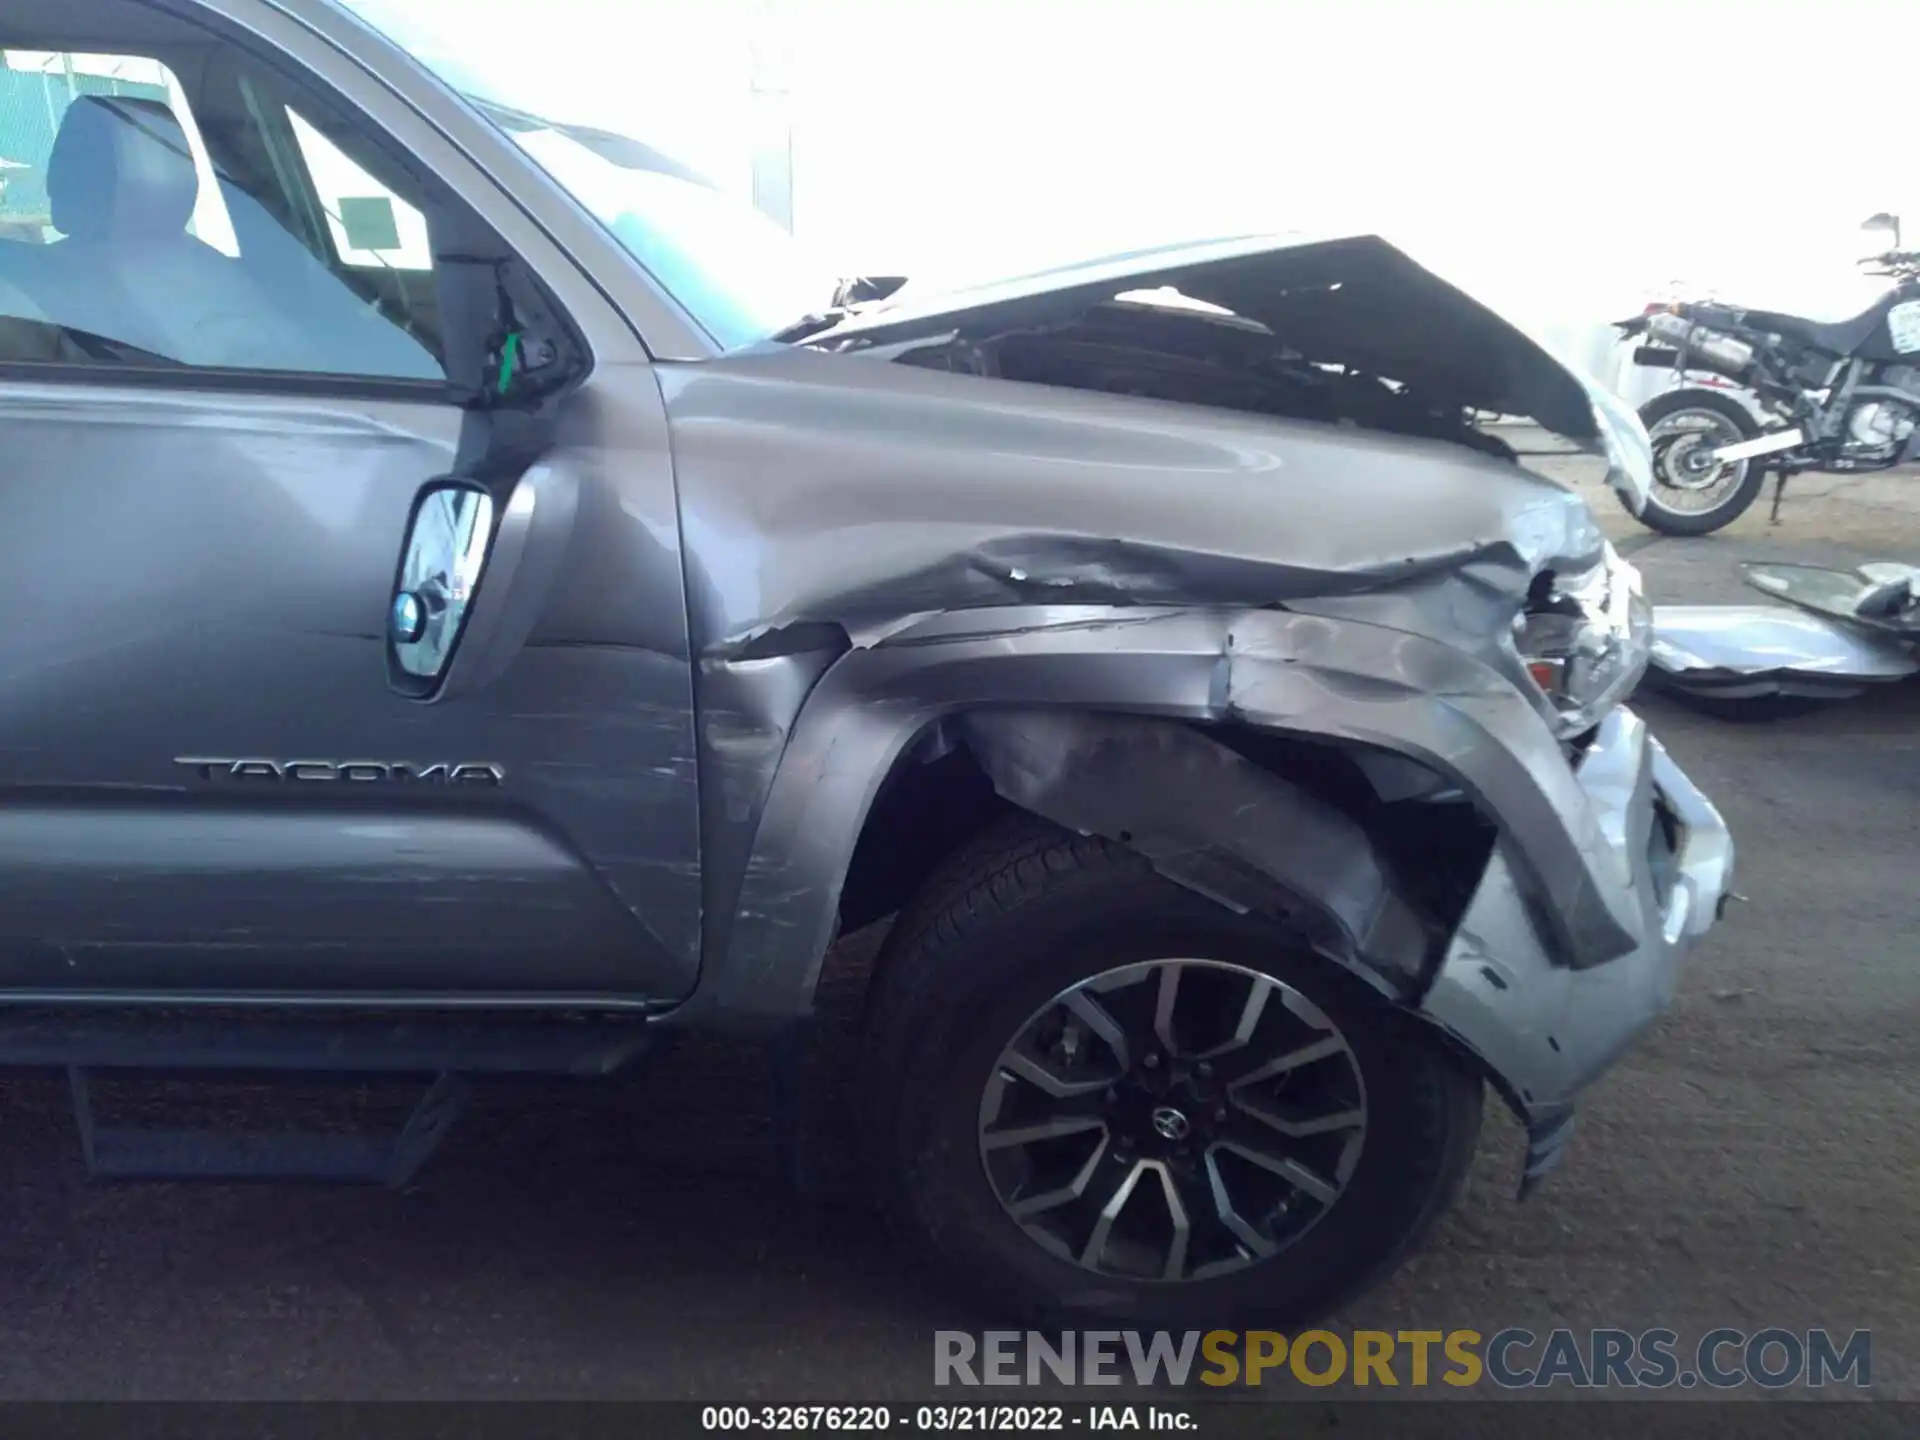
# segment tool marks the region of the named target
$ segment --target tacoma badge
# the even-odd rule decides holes
[[[202,780],[232,779],[283,782],[339,782],[498,786],[504,783],[504,769],[497,764],[440,762],[423,764],[397,762],[245,759],[185,756],[176,758],[174,763],[194,769]]]

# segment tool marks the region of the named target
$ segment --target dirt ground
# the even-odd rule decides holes
[[[61,1086],[39,1078],[9,1082],[0,1152],[0,1398],[666,1397],[858,1400],[925,1395],[935,1328],[976,1324],[902,1265],[854,1196],[797,1202],[771,1180],[764,1078],[756,1056],[709,1045],[615,1086],[521,1085],[488,1091],[408,1194],[350,1189],[93,1185],[84,1178]],[[1920,1399],[1920,963],[1920,895],[1912,881],[1920,818],[1920,687],[1904,687],[1800,720],[1735,726],[1651,702],[1643,705],[1677,759],[1724,809],[1741,845],[1740,890],[1749,897],[1688,966],[1673,1013],[1591,1097],[1565,1165],[1530,1202],[1515,1203],[1519,1133],[1494,1109],[1463,1201],[1404,1272],[1334,1324],[1385,1328],[1667,1326],[1691,1337],[1713,1326],[1872,1329],[1874,1393]],[[1790,498],[1780,527],[1756,513],[1727,536],[1655,542],[1602,493],[1595,503],[1663,601],[1739,599],[1734,562],[1754,556],[1920,556],[1920,476],[1844,487],[1811,481]],[[1594,480],[1578,462],[1557,469],[1584,489]]]

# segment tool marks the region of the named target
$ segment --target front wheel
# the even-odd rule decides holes
[[[1689,389],[1666,393],[1648,402],[1639,412],[1652,444],[1654,485],[1640,519],[1653,530],[1672,536],[1698,536],[1712,533],[1735,521],[1753,504],[1764,483],[1766,471],[1754,460],[1720,461],[1713,458],[1714,449],[1758,437],[1761,428],[1746,407],[1732,397],[1706,390]]]
[[[1023,818],[986,837],[951,864],[892,936],[870,1011],[869,1161],[896,1229],[911,1248],[1003,1310],[1039,1320],[1205,1328],[1242,1319],[1285,1324],[1325,1314],[1390,1273],[1452,1199],[1475,1147],[1482,1087],[1432,1034],[1273,922],[1235,915],[1161,877],[1133,851]]]

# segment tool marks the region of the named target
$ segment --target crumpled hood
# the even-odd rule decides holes
[[[795,347],[773,346],[707,361],[656,364],[671,426],[696,651],[736,656],[772,631],[812,623],[835,624],[869,641],[927,613],[1017,605],[1352,605],[1388,596],[1390,624],[1477,647],[1496,643],[1536,568],[1550,559],[1596,556],[1602,537],[1580,497],[1513,464],[1453,444],[1042,385],[1018,385]]]
[[[1069,316],[1120,292],[1164,288],[1257,322],[1310,358],[1392,378],[1450,403],[1533,420],[1547,430],[1607,454],[1617,465],[1635,468],[1633,455],[1611,453],[1645,447],[1645,436],[1632,412],[1511,319],[1421,265],[1378,234],[1325,237],[1281,235],[1240,237],[1131,252],[959,290],[917,295],[911,285],[886,301],[865,307],[813,344],[889,344],[960,326],[975,330]],[[1640,467],[1651,483],[1649,454]]]

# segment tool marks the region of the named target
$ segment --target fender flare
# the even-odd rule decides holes
[[[1244,725],[1314,739],[1362,744],[1402,755],[1450,779],[1492,818],[1552,947],[1572,966],[1598,964],[1634,948],[1640,928],[1612,845],[1543,718],[1510,679],[1474,656],[1437,641],[1365,622],[1272,610],[1018,606],[937,615],[893,632],[882,644],[845,653],[815,683],[788,734],[738,875],[709,875],[706,945],[700,983],[668,1020],[740,1029],[772,1029],[810,1013],[814,987],[837,926],[839,891],[874,798],[908,746],[940,720],[977,712],[1070,713]],[[1136,849],[1233,855],[1257,871],[1262,854],[1277,890],[1289,893],[1303,877],[1233,829],[1229,811],[1197,833],[1151,830]],[[1338,905],[1350,942],[1404,954],[1403,928],[1392,903],[1380,898],[1368,923],[1367,881]],[[970,718],[965,733],[989,737],[988,776],[1044,805],[1046,789],[1019,779],[1018,733]],[[1115,810],[1084,814],[1071,786],[1054,791],[1059,818],[1131,829]],[[1050,732],[1060,756],[1098,733],[1089,723]],[[1284,786],[1261,789],[1268,804],[1293,804],[1306,799]],[[1156,793],[1145,779],[1135,796]]]

